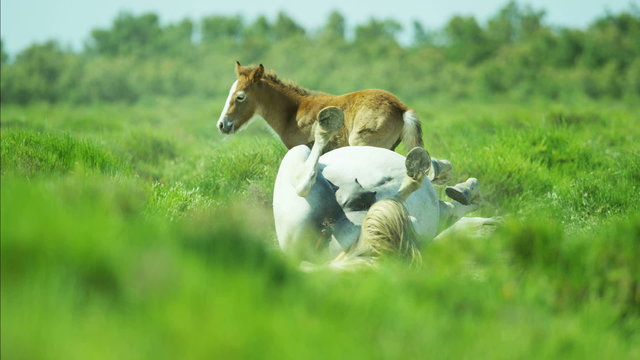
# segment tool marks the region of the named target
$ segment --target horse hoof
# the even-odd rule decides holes
[[[406,171],[408,176],[416,180],[420,180],[427,173],[431,166],[431,158],[427,150],[421,147],[415,147],[411,149],[407,155],[405,162]]]
[[[331,106],[323,108],[318,114],[317,119],[319,125],[322,130],[326,132],[334,132],[339,130],[343,127],[344,123],[344,113],[340,108]]]
[[[432,165],[429,171],[428,177],[434,185],[444,185],[450,181],[452,177],[452,167],[451,163],[447,160],[436,159],[432,159]]]
[[[470,205],[478,202],[480,198],[479,185],[479,181],[475,178],[470,178],[463,183],[458,184],[453,186],[446,187],[445,191],[447,196],[452,199],[464,205]]]

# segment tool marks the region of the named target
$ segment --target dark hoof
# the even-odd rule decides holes
[[[432,159],[432,165],[428,175],[429,178],[434,185],[445,185],[451,180],[452,176],[452,167],[451,163],[447,160],[437,159]]]
[[[428,152],[424,148],[416,147],[411,149],[407,155],[405,162],[406,171],[408,176],[416,180],[420,180],[428,171],[431,165],[431,158]]]
[[[445,190],[447,196],[452,199],[464,205],[470,205],[471,203],[471,195],[469,190],[462,189],[458,188],[455,186],[447,186]]]
[[[447,196],[452,199],[464,205],[477,204],[480,200],[480,196],[479,183],[476,178],[469,178],[468,180],[462,183],[451,186],[446,187],[445,191]]]
[[[334,132],[339,130],[343,127],[344,123],[344,113],[340,108],[331,106],[324,108],[318,113],[317,120],[320,127],[324,132]]]

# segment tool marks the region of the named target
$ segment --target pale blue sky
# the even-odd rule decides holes
[[[56,39],[77,49],[81,49],[91,30],[97,27],[108,27],[119,12],[125,10],[138,14],[151,11],[159,14],[163,23],[174,22],[188,17],[196,21],[207,15],[216,14],[231,15],[240,14],[250,21],[262,13],[273,20],[278,11],[283,10],[306,28],[316,28],[323,24],[331,10],[338,10],[346,17],[349,28],[372,18],[391,18],[400,22],[408,33],[413,19],[421,21],[427,29],[440,28],[450,17],[457,14],[473,15],[482,22],[495,13],[507,0],[390,0],[381,1],[347,0],[296,1],[290,0],[209,0],[108,0],[1,0],[1,36],[9,53],[14,54],[34,42]],[[595,18],[604,14],[607,10],[615,12],[630,8],[631,4],[638,5],[638,0],[531,0],[519,2],[547,11],[546,21],[550,24],[577,27],[585,27]]]

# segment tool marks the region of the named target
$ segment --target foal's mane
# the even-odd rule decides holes
[[[315,93],[303,87],[292,81],[286,80],[280,80],[274,70],[265,70],[263,78],[280,87],[287,91],[290,91],[298,95],[305,96],[311,95]],[[245,66],[242,70],[242,75],[248,75],[258,67],[256,66]]]

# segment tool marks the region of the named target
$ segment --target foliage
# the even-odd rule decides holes
[[[8,61],[8,55],[5,51],[4,44],[3,40],[0,37],[0,64],[3,65]]]
[[[204,98],[223,94],[229,85],[216,83],[220,79],[231,79],[233,63],[239,59],[243,64],[261,63],[278,71],[282,77],[292,79],[311,89],[341,93],[368,87],[390,89],[408,101],[427,97],[449,99],[477,97],[522,99],[531,97],[572,99],[587,98],[638,98],[637,63],[640,56],[640,17],[635,9],[600,17],[584,30],[552,27],[545,23],[544,12],[510,1],[484,24],[471,17],[454,16],[441,30],[427,30],[418,22],[413,23],[414,43],[402,44],[399,40],[402,29],[400,24],[390,19],[376,19],[354,26],[353,37],[347,37],[346,19],[336,11],[329,15],[326,24],[316,31],[307,31],[282,11],[272,20],[260,15],[250,23],[240,16],[210,15],[197,22],[188,19],[172,24],[163,25],[157,15],[120,13],[109,28],[93,30],[83,52],[75,53],[61,47],[55,42],[34,45],[20,53],[10,62],[3,56],[1,102],[23,104],[34,101],[85,103],[98,102],[133,102],[156,96],[195,96]]]
[[[466,17],[456,16],[449,21],[444,30],[447,41],[447,54],[450,59],[454,61],[460,61],[470,65],[478,63],[488,56],[491,50],[488,46],[487,41],[479,25],[473,17]]]
[[[111,29],[99,29],[93,30],[85,52],[89,54],[108,56],[124,56],[128,55],[139,56],[149,56],[161,54],[165,56],[182,56],[183,52],[191,46],[194,25],[190,20],[186,19],[176,24],[171,24],[163,28],[160,24],[159,18],[154,14],[144,14],[140,16],[136,16],[126,13],[121,13],[115,19]]]
[[[12,102],[23,104],[34,99],[55,102],[64,99],[65,92],[69,89],[70,81],[69,77],[77,63],[77,59],[59,46],[56,41],[50,41],[43,44],[34,44],[17,55],[15,64],[3,64],[2,69],[2,89],[1,96],[3,103],[9,98]]]

